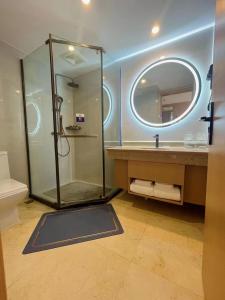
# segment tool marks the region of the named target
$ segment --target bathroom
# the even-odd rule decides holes
[[[225,216],[223,179],[225,174],[224,117],[224,77],[225,0],[163,0],[126,0],[122,2],[95,0],[57,1],[53,3],[26,1],[19,3],[1,0],[0,9],[0,299],[22,300],[49,299],[105,299],[137,299],[218,300],[225,299],[224,279],[225,271]]]

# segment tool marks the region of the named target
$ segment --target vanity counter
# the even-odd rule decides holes
[[[161,152],[175,152],[196,153],[204,153],[208,154],[209,150],[208,148],[204,147],[194,148],[190,148],[171,146],[161,146],[158,148],[157,148],[153,146],[114,146],[112,147],[108,147],[107,150],[112,151],[124,150],[125,151],[142,151]]]
[[[164,146],[158,148],[145,146],[117,146],[113,147],[107,148],[108,156],[113,159],[130,160],[137,160],[159,162],[172,163],[188,165],[201,166],[208,166],[208,148],[194,148],[174,147],[170,147]]]
[[[181,187],[182,194],[181,205],[185,202],[202,205],[205,205],[207,176],[208,154],[208,148],[195,148],[173,147],[159,147],[159,148],[144,146],[117,146],[108,148],[107,149],[108,156],[115,161],[115,173],[114,175],[115,185],[130,192],[130,185],[133,179],[139,179],[168,184],[177,185]]]

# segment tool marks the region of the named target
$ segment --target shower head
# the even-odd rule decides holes
[[[63,102],[63,98],[61,96],[57,95],[55,95],[55,107],[56,111],[60,113],[61,111],[61,107]]]
[[[69,87],[75,88],[79,88],[79,84],[76,84],[76,83],[72,81],[67,84]]]

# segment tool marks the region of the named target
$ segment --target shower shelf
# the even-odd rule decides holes
[[[69,134],[71,135],[60,135],[60,137],[65,138],[96,138],[99,136],[95,135],[73,135]]]
[[[72,125],[67,127],[66,126],[66,130],[75,131],[81,130],[83,128],[79,125]]]

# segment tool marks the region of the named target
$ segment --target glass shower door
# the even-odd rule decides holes
[[[26,113],[25,117],[26,123],[26,128],[28,152],[30,191],[31,197],[55,206],[57,205],[58,201],[57,193],[53,195],[48,195],[49,190],[57,188],[55,155],[54,141],[52,133],[54,128],[52,106],[52,95],[51,76],[49,58],[49,45],[43,45],[29,55],[24,58],[22,63],[23,69],[24,105]]]
[[[102,66],[101,51],[84,47],[77,46],[67,43],[59,43],[54,40],[52,46],[54,61],[54,73],[55,111],[56,117],[58,158],[59,170],[60,192],[60,203],[62,207],[67,205],[89,203],[104,198],[104,162],[103,139],[102,108]],[[48,196],[55,197],[57,192],[56,187],[48,191]]]

